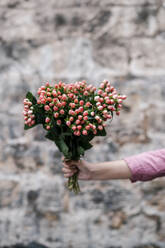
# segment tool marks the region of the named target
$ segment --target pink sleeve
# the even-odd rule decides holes
[[[146,152],[136,155],[124,158],[124,159],[131,171],[132,176],[131,179],[132,182],[141,181],[146,181],[151,180],[157,177],[165,176],[165,149],[161,149],[161,150]]]

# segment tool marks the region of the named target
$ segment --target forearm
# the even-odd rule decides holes
[[[120,179],[130,179],[131,177],[131,172],[127,164],[124,160],[117,160],[119,161],[114,161],[97,163],[92,166],[91,165],[92,179],[95,180],[103,180]]]

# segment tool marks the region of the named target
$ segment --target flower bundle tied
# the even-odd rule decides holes
[[[91,148],[92,146],[89,142],[96,136],[105,136],[106,134],[105,128],[107,120],[112,120],[114,111],[119,116],[123,100],[125,100],[127,96],[118,94],[115,88],[105,79],[100,85],[98,91],[93,85],[88,85],[85,81],[68,84],[61,82],[52,86],[48,83],[38,89],[38,101],[29,91],[24,100],[24,112],[23,110],[25,125],[25,130],[33,127],[38,124],[42,124],[44,129],[47,131],[46,137],[55,143],[64,156],[66,160],[79,160],[84,154],[86,150]],[[76,193],[80,192],[78,181],[78,172],[68,179],[68,189]]]

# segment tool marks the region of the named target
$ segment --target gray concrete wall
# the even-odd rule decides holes
[[[153,150],[165,147],[165,9],[165,2],[161,0],[81,0],[51,0],[47,1],[1,0],[0,5],[0,128],[0,246],[36,241],[46,245],[51,248],[133,248],[165,247],[165,178],[160,178],[150,182],[133,184],[127,181],[81,182],[82,193],[78,196],[68,193],[64,185],[66,181],[61,172],[60,154],[55,146],[45,139],[43,130],[39,127],[25,133],[23,129],[22,104],[26,91],[31,90],[34,94],[41,83],[47,81],[54,82],[60,80],[68,82],[84,79],[96,85],[105,78],[111,81],[117,89],[128,96],[120,117],[115,119],[107,130],[107,137],[96,138],[93,142],[94,148],[85,154],[89,161],[104,161],[118,159],[145,151]]]

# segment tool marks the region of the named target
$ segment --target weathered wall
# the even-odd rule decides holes
[[[27,90],[35,92],[42,82],[49,81],[53,82],[61,79],[68,82],[84,79],[91,83],[97,83],[106,78],[112,81],[117,89],[128,96],[121,116],[113,121],[106,138],[97,138],[93,149],[85,155],[89,161],[102,161],[121,158],[141,152],[165,147],[165,4],[164,0],[81,0],[51,0],[47,1],[41,0],[36,1],[28,0],[0,0],[0,7],[0,131],[0,247],[21,242],[26,243],[36,241],[53,248],[132,248],[165,247],[165,179],[161,178],[150,182],[133,184],[124,181],[102,182],[81,182],[82,193],[78,197],[68,193],[64,186],[65,180],[61,173],[60,155],[55,146],[43,138],[43,131],[38,128],[24,133],[23,129],[22,106],[22,101]]]

